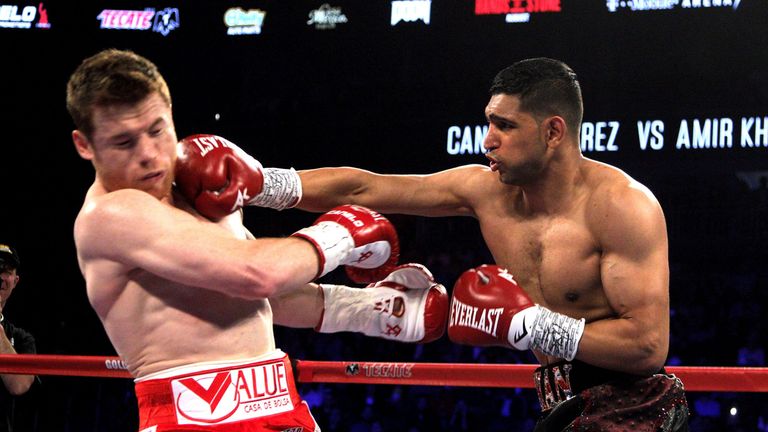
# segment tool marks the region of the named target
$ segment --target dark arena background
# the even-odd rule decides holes
[[[0,242],[16,246],[22,261],[19,286],[3,313],[35,336],[39,354],[115,355],[87,299],[73,244],[73,222],[94,174],[90,163],[77,157],[70,136],[73,126],[64,106],[67,77],[83,59],[106,47],[131,49],[155,61],[171,87],[177,134],[215,133],[234,141],[267,166],[305,168],[349,165],[387,173],[429,173],[463,164],[486,163],[481,148],[489,83],[497,71],[522,58],[545,56],[565,61],[578,73],[586,105],[581,144],[585,156],[617,166],[652,189],[664,208],[670,237],[672,334],[668,365],[707,366],[765,366],[768,294],[768,8],[766,0],[465,0],[401,1],[379,0],[105,1],[101,2],[0,0],[1,154]],[[530,431],[539,409],[534,390],[351,384],[303,384],[299,387],[324,431]],[[19,402],[19,431],[137,431],[137,417],[132,380],[43,376]],[[427,345],[405,345],[349,334],[321,335],[311,330],[276,329],[277,345],[297,359],[487,363],[534,363],[532,355],[498,348],[476,349],[452,344],[445,338]],[[462,270],[491,261],[473,218],[423,218],[389,214],[400,233],[404,261],[425,262],[449,289]],[[768,394],[689,392],[692,431],[768,431]],[[296,210],[274,211],[248,207],[245,224],[259,236],[284,236],[310,223],[317,215]],[[323,280],[348,284],[342,271],[335,271]]]

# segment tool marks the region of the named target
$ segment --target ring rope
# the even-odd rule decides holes
[[[132,378],[128,371],[125,363],[118,357],[92,356],[50,355],[36,354],[6,354],[0,356],[0,373],[74,376],[120,378]]]
[[[345,383],[480,387],[533,388],[532,374],[537,365],[523,364],[412,363],[396,362],[380,362],[318,361],[296,360],[297,380],[303,383]],[[118,357],[27,354],[0,354],[0,373],[120,378],[133,378],[128,372],[125,363]],[[670,366],[665,369],[680,378],[688,391],[757,392],[768,392],[768,367],[710,367]]]

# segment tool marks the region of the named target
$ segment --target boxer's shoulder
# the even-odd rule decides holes
[[[593,233],[600,244],[628,245],[632,244],[636,246],[647,244],[653,238],[658,238],[665,230],[664,215],[660,204],[651,191],[645,186],[628,176],[621,176],[601,182],[590,190],[589,197],[585,202],[585,212],[587,225]]]
[[[183,220],[193,218],[189,214],[140,190],[132,189],[122,189],[100,194],[89,194],[76,218],[74,226],[74,236],[80,258],[109,256],[114,257],[122,251],[137,247],[137,244],[145,243],[158,233],[176,226]]]
[[[501,190],[505,187],[498,179],[498,174],[494,172],[487,166],[476,164],[460,166],[447,171],[451,173],[451,182],[455,188],[466,191],[472,196],[477,196],[477,190],[489,191],[498,189]]]
[[[147,193],[136,189],[121,189],[115,191],[98,194],[89,194],[86,198],[76,220],[76,232],[80,227],[99,231],[104,229],[115,228],[151,217],[159,210],[172,208],[163,204],[158,200]]]

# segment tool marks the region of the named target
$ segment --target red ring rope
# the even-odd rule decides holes
[[[298,381],[305,383],[354,383],[449,386],[533,388],[532,372],[537,365],[501,364],[363,362],[313,361],[298,360],[296,364]],[[0,373],[125,378],[131,378],[123,362],[117,357],[92,356],[36,355],[0,355]],[[768,367],[708,367],[668,366],[667,371],[676,375],[684,382],[687,391],[762,392],[768,392]]]

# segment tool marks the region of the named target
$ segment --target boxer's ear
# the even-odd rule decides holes
[[[89,160],[93,159],[93,151],[92,146],[90,142],[86,136],[82,132],[78,130],[74,130],[72,133],[72,139],[78,153],[83,159]]]
[[[545,141],[548,147],[554,148],[560,145],[565,139],[567,132],[567,126],[565,120],[559,116],[552,116],[545,119],[542,123],[542,129]]]

